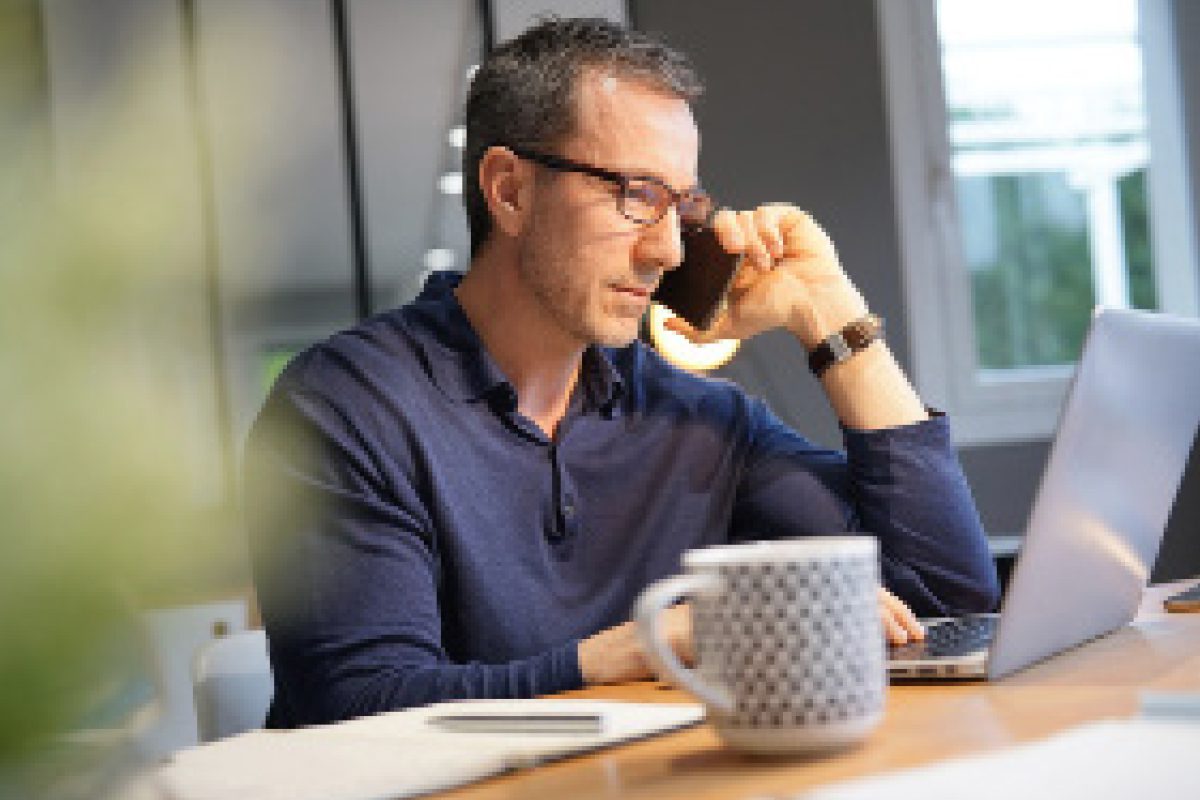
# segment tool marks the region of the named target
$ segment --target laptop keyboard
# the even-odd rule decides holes
[[[960,656],[988,647],[998,620],[998,616],[988,615],[957,618],[926,625],[926,640],[889,646],[889,658],[897,660],[914,660]]]

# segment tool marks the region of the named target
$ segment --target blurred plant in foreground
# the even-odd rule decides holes
[[[179,193],[181,170],[195,170],[195,155],[163,144],[158,134],[179,119],[164,119],[153,57],[111,80],[112,93],[94,97],[79,113],[69,136],[88,143],[69,158],[50,157],[48,114],[36,80],[40,58],[24,21],[0,8],[0,757],[0,792],[75,794],[60,787],[73,767],[61,761],[62,732],[88,725],[88,716],[146,666],[134,626],[141,588],[203,566],[212,554],[212,519],[200,519],[195,495],[194,420],[185,417],[192,383],[178,379],[190,361],[204,360],[208,345],[196,307],[201,288],[195,232],[196,198]]]

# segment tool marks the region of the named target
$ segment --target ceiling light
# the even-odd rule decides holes
[[[461,172],[450,172],[442,175],[438,180],[438,188],[441,193],[449,195],[458,195],[462,194],[463,188],[463,177]]]
[[[435,248],[429,250],[424,254],[423,263],[427,271],[431,272],[451,269],[455,265],[456,259],[456,255],[454,251],[446,248]]]

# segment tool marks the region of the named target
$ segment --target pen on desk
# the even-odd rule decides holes
[[[444,730],[458,732],[503,733],[596,734],[603,732],[604,717],[597,714],[539,713],[482,713],[478,714],[447,714],[430,717],[428,722]]]

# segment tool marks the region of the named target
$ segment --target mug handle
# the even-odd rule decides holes
[[[696,696],[708,705],[726,713],[734,711],[734,699],[725,688],[702,682],[694,670],[686,668],[663,636],[659,623],[661,612],[687,594],[720,592],[724,583],[718,575],[698,573],[686,573],[658,581],[647,587],[638,598],[635,614],[637,631],[646,653],[653,665],[680,687]]]

